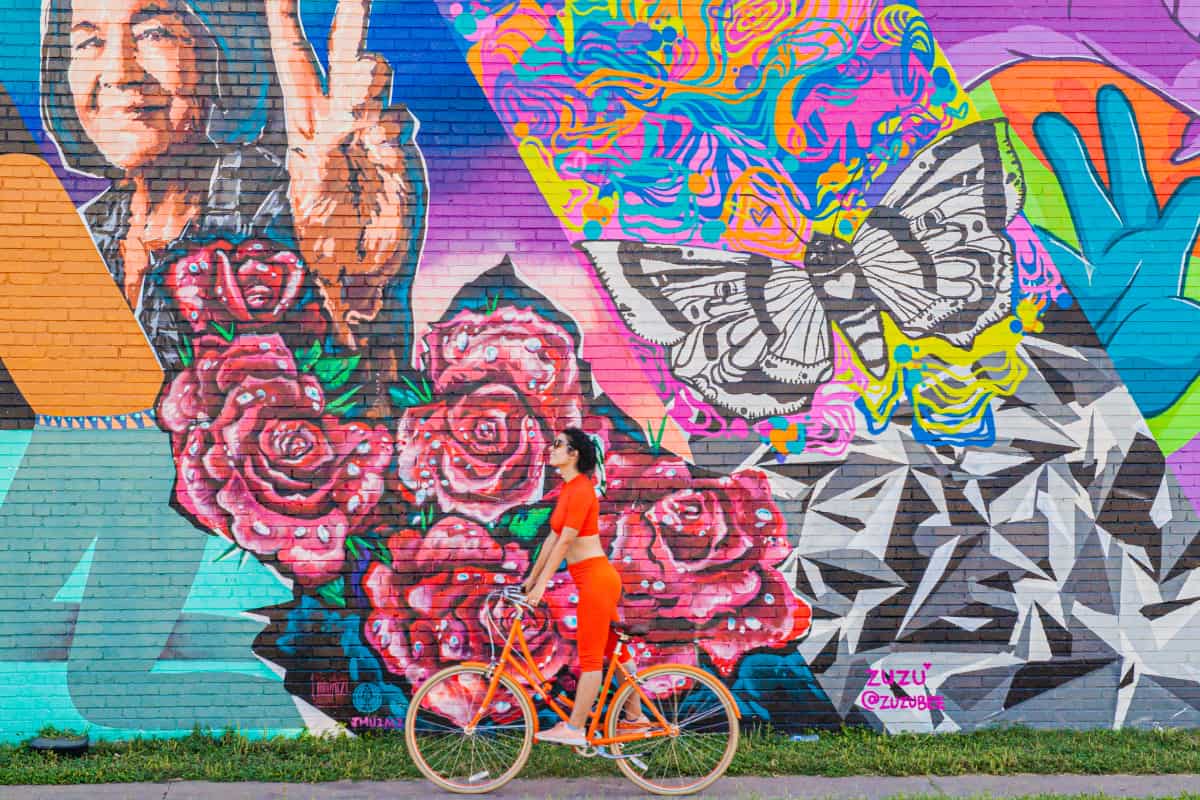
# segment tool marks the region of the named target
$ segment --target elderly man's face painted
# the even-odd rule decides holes
[[[110,163],[126,172],[142,168],[169,152],[198,139],[202,133],[212,87],[207,60],[208,49],[197,38],[182,9],[171,0],[74,0],[70,23],[70,58],[68,80],[76,113],[84,131]]]

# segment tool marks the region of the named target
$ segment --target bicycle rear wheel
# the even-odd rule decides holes
[[[658,737],[610,746],[612,753],[632,757],[619,759],[615,762],[627,778],[644,790],[661,795],[685,795],[704,790],[724,774],[735,754],[739,738],[739,724],[735,706],[729,695],[715,677],[695,667],[666,664],[639,671],[634,678],[647,696],[653,700],[666,723],[677,730],[675,735]],[[627,681],[620,686],[612,701],[612,709],[623,710],[625,701],[635,690],[633,683]],[[608,736],[617,736],[619,711],[614,711],[608,718]],[[660,729],[652,713],[643,703],[643,710],[652,722],[651,732]]]
[[[466,727],[482,708],[489,681],[486,668],[477,666],[454,666],[438,672],[420,687],[411,700],[406,718],[405,733],[408,752],[423,775],[440,788],[451,792],[473,794],[488,792],[501,787],[517,775],[529,757],[533,739],[535,713],[531,699],[511,677],[502,674],[496,693],[473,730]]]

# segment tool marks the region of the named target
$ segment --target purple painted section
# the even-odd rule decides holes
[[[108,180],[79,173],[66,168],[52,139],[39,129],[34,129],[33,133],[39,141],[39,147],[46,162],[55,172],[71,199],[77,206],[81,206],[94,198],[109,186]]]
[[[1195,509],[1200,509],[1200,437],[1196,437],[1183,447],[1167,457],[1167,462],[1171,467],[1182,490]]]
[[[975,87],[1004,66],[1032,59],[1085,59],[1106,64],[1148,85],[1198,117],[1188,128],[1175,159],[1183,160],[1200,152],[1200,43],[1191,31],[1200,31],[1200,0],[1171,0],[1177,19],[1162,0],[1036,0],[1023,4],[1018,17],[1010,4],[981,5],[953,0],[922,0],[920,6],[963,87]],[[1200,436],[1167,458],[1183,491],[1195,508],[1200,508]]]
[[[1200,115],[1200,41],[1187,29],[1200,30],[1200,0],[1178,0],[1178,22],[1162,0],[1037,0],[1021,4],[1018,14],[1012,5],[963,3],[959,0],[921,0],[920,5],[940,46],[945,50],[961,84],[969,88],[985,80],[988,75],[1004,65],[1030,59],[1081,58],[1108,64],[1147,84]]]

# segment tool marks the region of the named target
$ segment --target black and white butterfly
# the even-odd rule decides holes
[[[820,233],[808,243],[803,266],[759,255],[704,248],[617,240],[591,240],[578,245],[589,256],[624,320],[637,335],[668,348],[671,372],[706,400],[750,419],[795,412],[805,408],[815,388],[832,378],[833,369],[832,323],[837,325],[870,373],[881,378],[889,365],[879,312],[886,311],[908,337],[933,335],[967,347],[981,330],[1010,314],[1014,251],[1005,230],[1023,204],[1024,182],[1003,119],[969,125],[918,152],[848,242]]]

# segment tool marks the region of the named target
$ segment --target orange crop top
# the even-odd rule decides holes
[[[598,516],[599,504],[592,481],[582,473],[563,485],[550,519],[551,528],[557,535],[566,527],[576,528],[579,537],[598,535]]]

